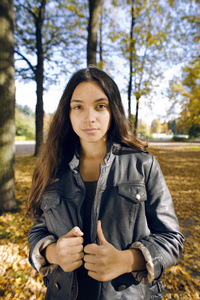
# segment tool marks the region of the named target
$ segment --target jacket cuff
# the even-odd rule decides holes
[[[49,264],[47,260],[41,254],[42,250],[43,250],[49,245],[56,242],[55,236],[51,235],[49,236],[48,236],[39,241],[34,248],[31,257],[31,259],[33,263],[35,268],[38,272],[44,276],[45,276],[53,271],[57,265],[53,265]]]
[[[154,280],[154,267],[152,258],[150,253],[148,249],[140,242],[136,242],[131,245],[130,249],[137,249],[141,251],[145,259],[146,263],[146,270],[142,271],[133,271],[132,273],[135,279],[139,282],[145,285],[149,284],[150,283]]]

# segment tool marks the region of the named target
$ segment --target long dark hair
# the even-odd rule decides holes
[[[101,70],[93,66],[89,66],[88,68],[79,70],[72,76],[67,85],[60,100],[57,110],[51,122],[46,142],[42,147],[38,157],[37,164],[33,176],[32,185],[29,198],[27,202],[27,215],[34,219],[41,215],[40,205],[43,193],[49,184],[54,180],[56,175],[60,168],[71,160],[73,156],[76,144],[79,139],[75,132],[73,131],[69,117],[70,111],[70,103],[72,95],[77,85],[83,82],[95,81],[104,92],[108,98],[112,117],[111,125],[107,135],[111,135],[114,141],[131,147],[141,151],[145,152],[147,148],[147,143],[142,142],[136,138],[134,136],[129,129],[128,122],[125,115],[119,90],[116,84],[108,74]]]

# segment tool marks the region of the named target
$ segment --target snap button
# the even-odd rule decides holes
[[[46,205],[45,203],[44,210],[46,210],[48,206],[47,203]]]
[[[121,285],[118,287],[118,291],[124,291],[122,290],[126,289],[126,285],[122,285],[124,284]]]
[[[136,194],[136,198],[138,201],[142,198],[141,197],[139,194]]]
[[[59,283],[57,281],[54,285],[58,291],[60,288]]]

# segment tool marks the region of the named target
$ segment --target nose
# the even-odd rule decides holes
[[[94,109],[90,108],[88,108],[85,112],[85,122],[89,124],[94,123],[96,118],[95,116],[95,112]]]

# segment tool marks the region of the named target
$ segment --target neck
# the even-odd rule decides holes
[[[81,157],[86,159],[99,158],[103,160],[106,154],[107,147],[106,138],[104,142],[104,140],[102,140],[96,143],[85,143],[80,142],[81,146]]]

